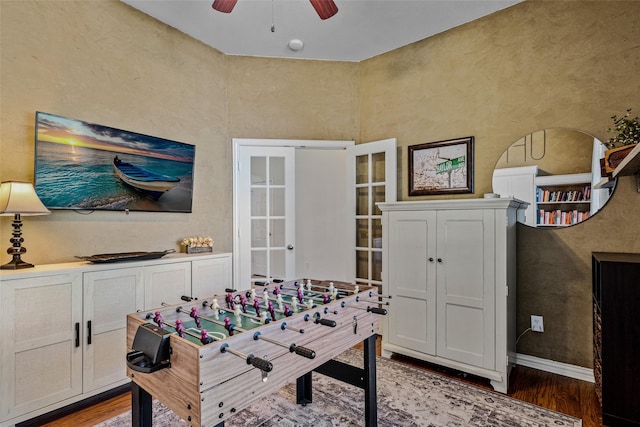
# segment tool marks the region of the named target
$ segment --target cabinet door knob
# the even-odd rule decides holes
[[[289,244],[287,247],[288,250],[293,250],[294,246],[293,248],[293,245]]]
[[[439,258],[436,260],[440,263],[442,263],[442,259],[440,258]]]
[[[433,256],[432,258],[431,256],[428,260],[431,262],[435,261],[434,260]]]

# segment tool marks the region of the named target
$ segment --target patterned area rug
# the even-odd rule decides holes
[[[523,427],[582,426],[582,420],[517,400],[502,394],[482,389],[436,374],[411,367],[387,359],[377,358],[377,383],[378,425],[382,427],[401,426],[437,427],[480,426],[503,427]],[[253,404],[225,422],[225,427],[315,427],[364,426],[364,390],[313,372],[313,403],[305,406],[295,404],[296,392],[295,382],[284,387],[277,392]],[[188,426],[160,403],[154,401],[153,426]],[[122,427],[131,425],[131,413],[126,413],[97,425],[101,427]],[[338,356],[339,360],[362,367],[362,352],[351,349]]]

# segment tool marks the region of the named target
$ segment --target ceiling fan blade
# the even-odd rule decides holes
[[[224,13],[230,13],[233,9],[235,6],[237,2],[237,0],[215,0],[212,5],[212,8],[217,11]]]
[[[335,15],[338,11],[337,7],[333,0],[310,0],[311,3],[321,19],[324,20],[329,18]]]

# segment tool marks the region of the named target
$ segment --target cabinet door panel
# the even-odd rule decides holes
[[[52,276],[10,280],[3,280],[0,289],[0,352],[2,356],[0,366],[0,421],[7,420],[27,413],[58,401],[82,394],[82,347],[76,345],[76,323],[80,325],[82,313],[82,283],[80,274],[65,274]]]
[[[231,259],[229,255],[224,257],[202,260],[196,260],[192,261],[192,283],[191,296],[200,299],[217,295],[222,295],[226,288],[232,287],[231,278]]]
[[[154,308],[161,307],[163,303],[170,304],[179,304],[183,295],[191,296],[191,262],[174,263],[144,267],[145,286],[145,304],[146,308]]]
[[[438,322],[437,355],[488,369],[495,369],[495,321],[494,317],[495,297],[495,234],[494,213],[490,210],[468,210],[466,211],[439,211],[438,216],[437,252],[439,257],[437,275]]]
[[[429,354],[435,354],[436,335],[435,290],[435,262],[428,259],[435,257],[435,233],[436,217],[434,212],[395,212],[390,215],[389,236],[389,289],[394,298],[394,310],[389,311],[388,326],[390,343],[411,348]]]
[[[83,364],[83,389],[85,393],[126,379],[125,359],[126,349],[126,315],[144,308],[144,288],[142,278],[143,268],[124,268],[94,272],[84,273],[84,304],[83,341],[85,353]]]

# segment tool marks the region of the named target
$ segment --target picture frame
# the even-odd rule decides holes
[[[473,193],[474,161],[474,136],[460,138],[408,146],[408,162],[409,196]]]

